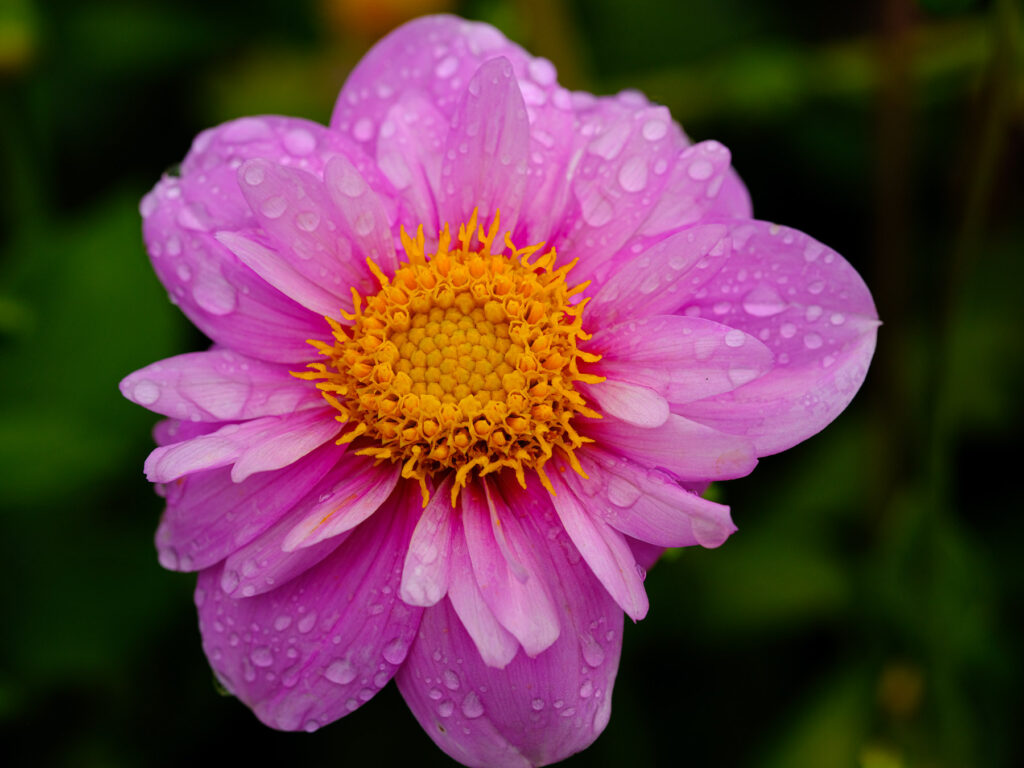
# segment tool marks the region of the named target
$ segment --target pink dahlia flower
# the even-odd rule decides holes
[[[427,734],[449,755],[470,766],[530,766],[554,762],[588,746],[608,723],[626,613],[636,621],[648,612],[643,573],[664,547],[719,546],[734,530],[728,507],[700,498],[706,483],[747,475],[760,456],[784,450],[822,429],[847,405],[863,381],[875,344],[877,320],[870,293],[846,260],[802,233],[752,219],[749,199],[722,144],[690,142],[666,111],[632,92],[605,99],[561,89],[549,61],[531,57],[491,27],[447,16],[409,22],[380,42],[357,67],[342,90],[329,127],[283,117],[242,118],[199,134],[176,176],[165,176],[142,202],[143,230],[154,268],[177,305],[214,343],[210,350],[162,360],[125,378],[124,396],[166,417],[145,469],[168,503],[156,540],[164,567],[200,573],[195,594],[205,653],[222,684],[273,728],[314,730],[362,706],[393,678]]]

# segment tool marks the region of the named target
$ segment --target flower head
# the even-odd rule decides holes
[[[215,343],[210,350],[157,362],[122,381],[124,396],[164,416],[145,470],[168,502],[156,542],[165,567],[200,572],[196,595],[205,652],[222,683],[273,728],[312,730],[357,709],[393,678],[416,717],[441,748],[466,765],[528,766],[550,763],[588,746],[607,724],[625,613],[636,621],[648,612],[642,572],[665,546],[719,546],[734,529],[727,508],[698,495],[708,482],[744,476],[762,456],[788,448],[823,428],[848,404],[863,380],[875,345],[876,311],[863,281],[842,258],[802,233],[751,219],[750,201],[720,143],[691,143],[665,111],[634,92],[604,99],[561,89],[549,61],[530,57],[490,27],[444,16],[419,19],[391,33],[366,56],[344,85],[329,127],[273,116],[236,120],[198,135],[177,177],[165,176],[142,202],[144,235],[154,267],[176,304]]]

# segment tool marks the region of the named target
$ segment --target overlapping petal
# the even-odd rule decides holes
[[[677,413],[718,429],[751,437],[760,456],[786,449],[821,430],[847,406],[864,380],[875,347],[878,319],[871,295],[860,276],[842,257],[803,233],[768,223],[747,221],[730,224],[734,254],[697,296],[690,297],[685,310],[736,328],[763,341],[776,358],[772,371],[739,388],[680,407]]]
[[[426,610],[409,657],[397,677],[400,692],[425,731],[446,753],[467,766],[533,766],[553,763],[587,747],[602,732],[611,714],[611,694],[621,648],[623,612],[587,567],[549,509],[519,509],[525,532],[543,567],[542,576],[552,591],[561,629],[556,642],[532,659],[521,650],[503,669],[485,664],[476,651],[479,643],[470,638],[460,617],[447,599]]]
[[[405,604],[397,597],[402,561],[413,527],[416,498],[396,493],[382,512],[370,518],[319,564],[271,591],[251,597],[229,598],[221,588],[222,566],[212,567],[200,573],[196,594],[204,650],[222,684],[254,710],[263,723],[282,730],[313,730],[354,710],[372,698],[390,680],[405,659],[418,627],[422,609]]]

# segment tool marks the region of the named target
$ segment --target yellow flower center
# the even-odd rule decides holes
[[[419,480],[425,504],[429,497],[428,477],[453,470],[452,505],[475,469],[481,476],[508,467],[525,488],[527,470],[534,470],[545,487],[552,490],[543,468],[557,448],[581,472],[573,451],[589,440],[575,431],[571,421],[577,415],[598,417],[572,385],[577,381],[596,383],[602,378],[578,371],[578,361],[593,362],[600,358],[577,349],[577,341],[590,338],[580,327],[586,300],[572,300],[586,285],[566,286],[565,278],[573,264],[554,269],[555,249],[535,257],[541,245],[517,249],[506,236],[506,253],[492,254],[492,243],[498,230],[497,215],[489,231],[477,227],[475,213],[468,224],[460,226],[457,246],[453,249],[447,226],[440,234],[436,254],[426,255],[422,227],[414,239],[401,232],[407,260],[389,280],[372,261],[370,266],[380,283],[380,291],[364,298],[353,289],[354,313],[342,313],[347,325],[329,318],[335,343],[310,341],[328,361],[309,365],[312,370],[294,375],[316,381],[326,400],[339,411],[338,421],[352,424],[338,443],[358,441],[357,453],[382,461],[403,462],[402,477]]]

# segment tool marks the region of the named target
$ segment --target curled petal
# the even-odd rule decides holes
[[[240,482],[253,473],[284,467],[304,456],[337,434],[339,425],[325,408],[315,408],[289,415],[265,417],[238,424],[228,424],[215,432],[155,449],[146,460],[145,469],[149,481],[166,483],[193,472],[233,465],[231,476],[235,482]]]
[[[618,457],[592,446],[580,454],[580,464],[587,477],[582,477],[566,468],[561,477],[589,511],[597,515],[611,526],[629,537],[661,547],[677,547],[697,545],[715,547],[721,545],[736,529],[730,517],[729,507],[709,501],[686,489],[663,472],[645,467],[623,457]]]
[[[328,443],[292,465],[275,472],[258,473],[238,483],[232,481],[230,469],[224,468],[192,473],[183,478],[159,487],[166,498],[167,506],[156,534],[156,542],[161,564],[167,568],[186,571],[208,568],[251,541],[291,510],[343,455],[344,448]]]

